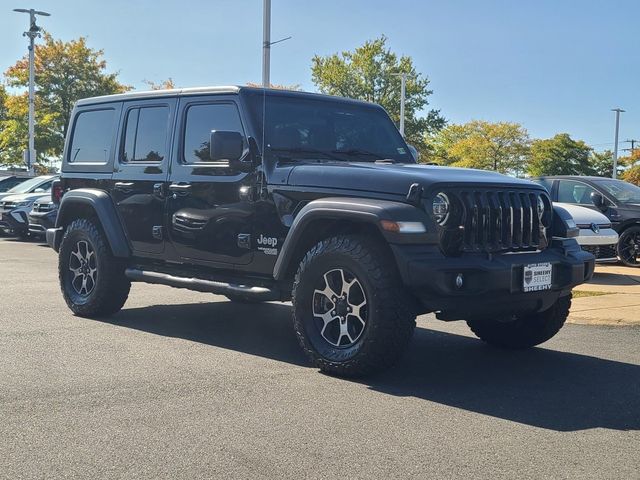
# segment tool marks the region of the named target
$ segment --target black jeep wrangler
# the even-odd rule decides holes
[[[433,312],[442,320],[465,319],[477,336],[489,343],[510,348],[532,347],[553,337],[568,316],[572,288],[592,277],[594,257],[582,251],[572,237],[578,233],[565,211],[554,208],[543,186],[489,172],[419,165],[384,109],[374,104],[314,94],[241,87],[218,87],[123,94],[82,100],[75,107],[66,143],[61,178],[52,195],[60,201],[56,227],[47,231],[47,241],[59,254],[59,277],[64,298],[72,311],[79,316],[98,317],[113,314],[123,307],[133,281],[161,284],[224,295],[234,302],[293,301],[293,325],[303,349],[319,369],[339,375],[364,374],[392,364],[408,345],[418,313]]]

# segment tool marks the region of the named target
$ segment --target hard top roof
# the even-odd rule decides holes
[[[369,102],[342,97],[310,92],[269,88],[265,89],[260,87],[240,86],[209,86],[207,87],[199,87],[144,91],[136,91],[119,94],[101,96],[86,98],[77,101],[76,106],[82,106],[103,103],[138,99],[171,97],[195,95],[220,94],[237,94],[241,92],[252,92],[256,93],[265,91],[270,95],[275,95],[310,98],[324,98],[352,103],[356,103],[366,105],[375,105]]]

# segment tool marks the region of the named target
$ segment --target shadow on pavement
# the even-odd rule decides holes
[[[593,284],[598,285],[613,286],[640,285],[640,270],[637,275],[618,273],[600,272],[595,274],[592,278],[586,285]]]
[[[583,355],[538,348],[525,351],[507,351],[491,348],[474,338],[432,330],[418,328],[408,353],[395,368],[371,378],[356,380],[374,390],[391,395],[414,397],[506,420],[558,431],[573,431],[599,427],[620,430],[640,430],[640,366]],[[245,305],[226,302],[177,305],[166,305],[122,310],[110,320],[117,325],[166,336],[181,338],[298,365],[308,365],[299,347],[291,325],[289,305],[275,304]]]

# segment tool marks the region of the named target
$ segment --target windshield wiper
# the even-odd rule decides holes
[[[349,149],[341,149],[333,150],[332,153],[337,154],[341,154],[350,156],[365,157],[375,157],[374,160],[376,162],[391,163],[396,163],[395,159],[386,158],[381,155],[367,150],[355,148]]]
[[[310,148],[306,148],[296,147],[292,148],[288,147],[268,147],[271,151],[275,152],[307,154],[314,154],[321,155],[325,158],[341,161],[344,161],[344,159],[335,155],[331,152],[318,149]]]

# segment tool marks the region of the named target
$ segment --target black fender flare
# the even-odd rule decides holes
[[[294,258],[295,248],[305,231],[317,219],[345,220],[375,225],[388,243],[416,244],[437,242],[437,233],[435,229],[433,220],[422,210],[410,204],[399,202],[384,200],[343,197],[330,197],[311,201],[302,208],[293,221],[275,264],[273,274],[275,280],[283,280],[290,265]],[[402,233],[392,232],[382,229],[381,220],[401,222],[421,222],[424,226],[426,231],[415,233]]]
[[[88,207],[94,212],[104,232],[112,252],[115,257],[127,258],[131,255],[131,249],[123,227],[112,199],[110,195],[104,191],[96,189],[75,189],[65,193],[60,203],[56,221],[56,229],[62,229],[77,217],[73,213],[74,208],[81,206],[84,208]]]

